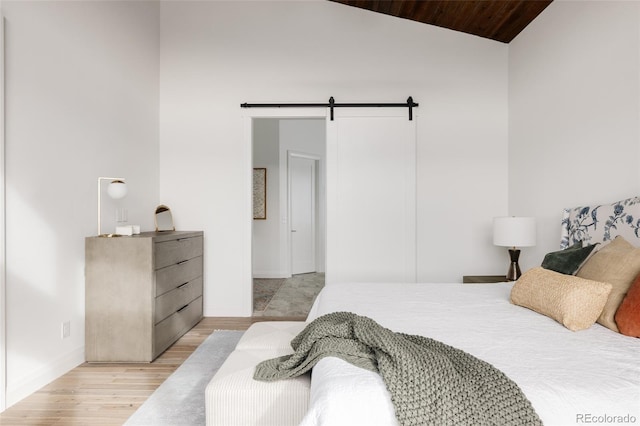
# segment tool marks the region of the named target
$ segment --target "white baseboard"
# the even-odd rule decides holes
[[[84,346],[81,346],[41,367],[21,378],[15,383],[7,383],[6,396],[6,408],[7,408],[25,398],[84,362],[85,356]]]
[[[206,317],[240,317],[247,318],[251,317],[253,313],[251,309],[251,304],[246,305],[244,308],[236,310],[229,308],[225,308],[221,309],[219,306],[215,306],[212,304],[207,304],[206,301],[203,305],[203,315]]]
[[[254,271],[253,274],[253,278],[271,279],[284,278],[289,278],[292,276],[286,273],[275,271]]]

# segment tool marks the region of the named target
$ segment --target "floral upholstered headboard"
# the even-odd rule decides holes
[[[561,249],[567,248],[580,241],[592,244],[606,242],[620,235],[635,246],[640,246],[640,197],[635,197],[608,204],[570,208],[563,209]]]

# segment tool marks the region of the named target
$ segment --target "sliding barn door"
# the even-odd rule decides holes
[[[342,108],[335,110],[335,121],[327,121],[327,262],[326,277],[327,283],[348,282],[416,282],[416,132],[415,121],[409,121],[407,108],[392,108],[358,109]]]

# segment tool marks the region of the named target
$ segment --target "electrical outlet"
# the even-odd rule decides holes
[[[70,321],[66,321],[62,323],[62,339],[64,339],[70,337],[71,333],[70,326]]]

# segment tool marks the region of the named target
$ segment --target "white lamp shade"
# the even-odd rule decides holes
[[[125,197],[127,193],[127,188],[125,182],[120,180],[114,180],[108,185],[107,191],[110,197],[114,199],[119,199]]]
[[[536,225],[535,218],[531,217],[495,217],[493,223],[493,239],[494,245],[510,247],[522,247],[535,246],[536,242]]]

